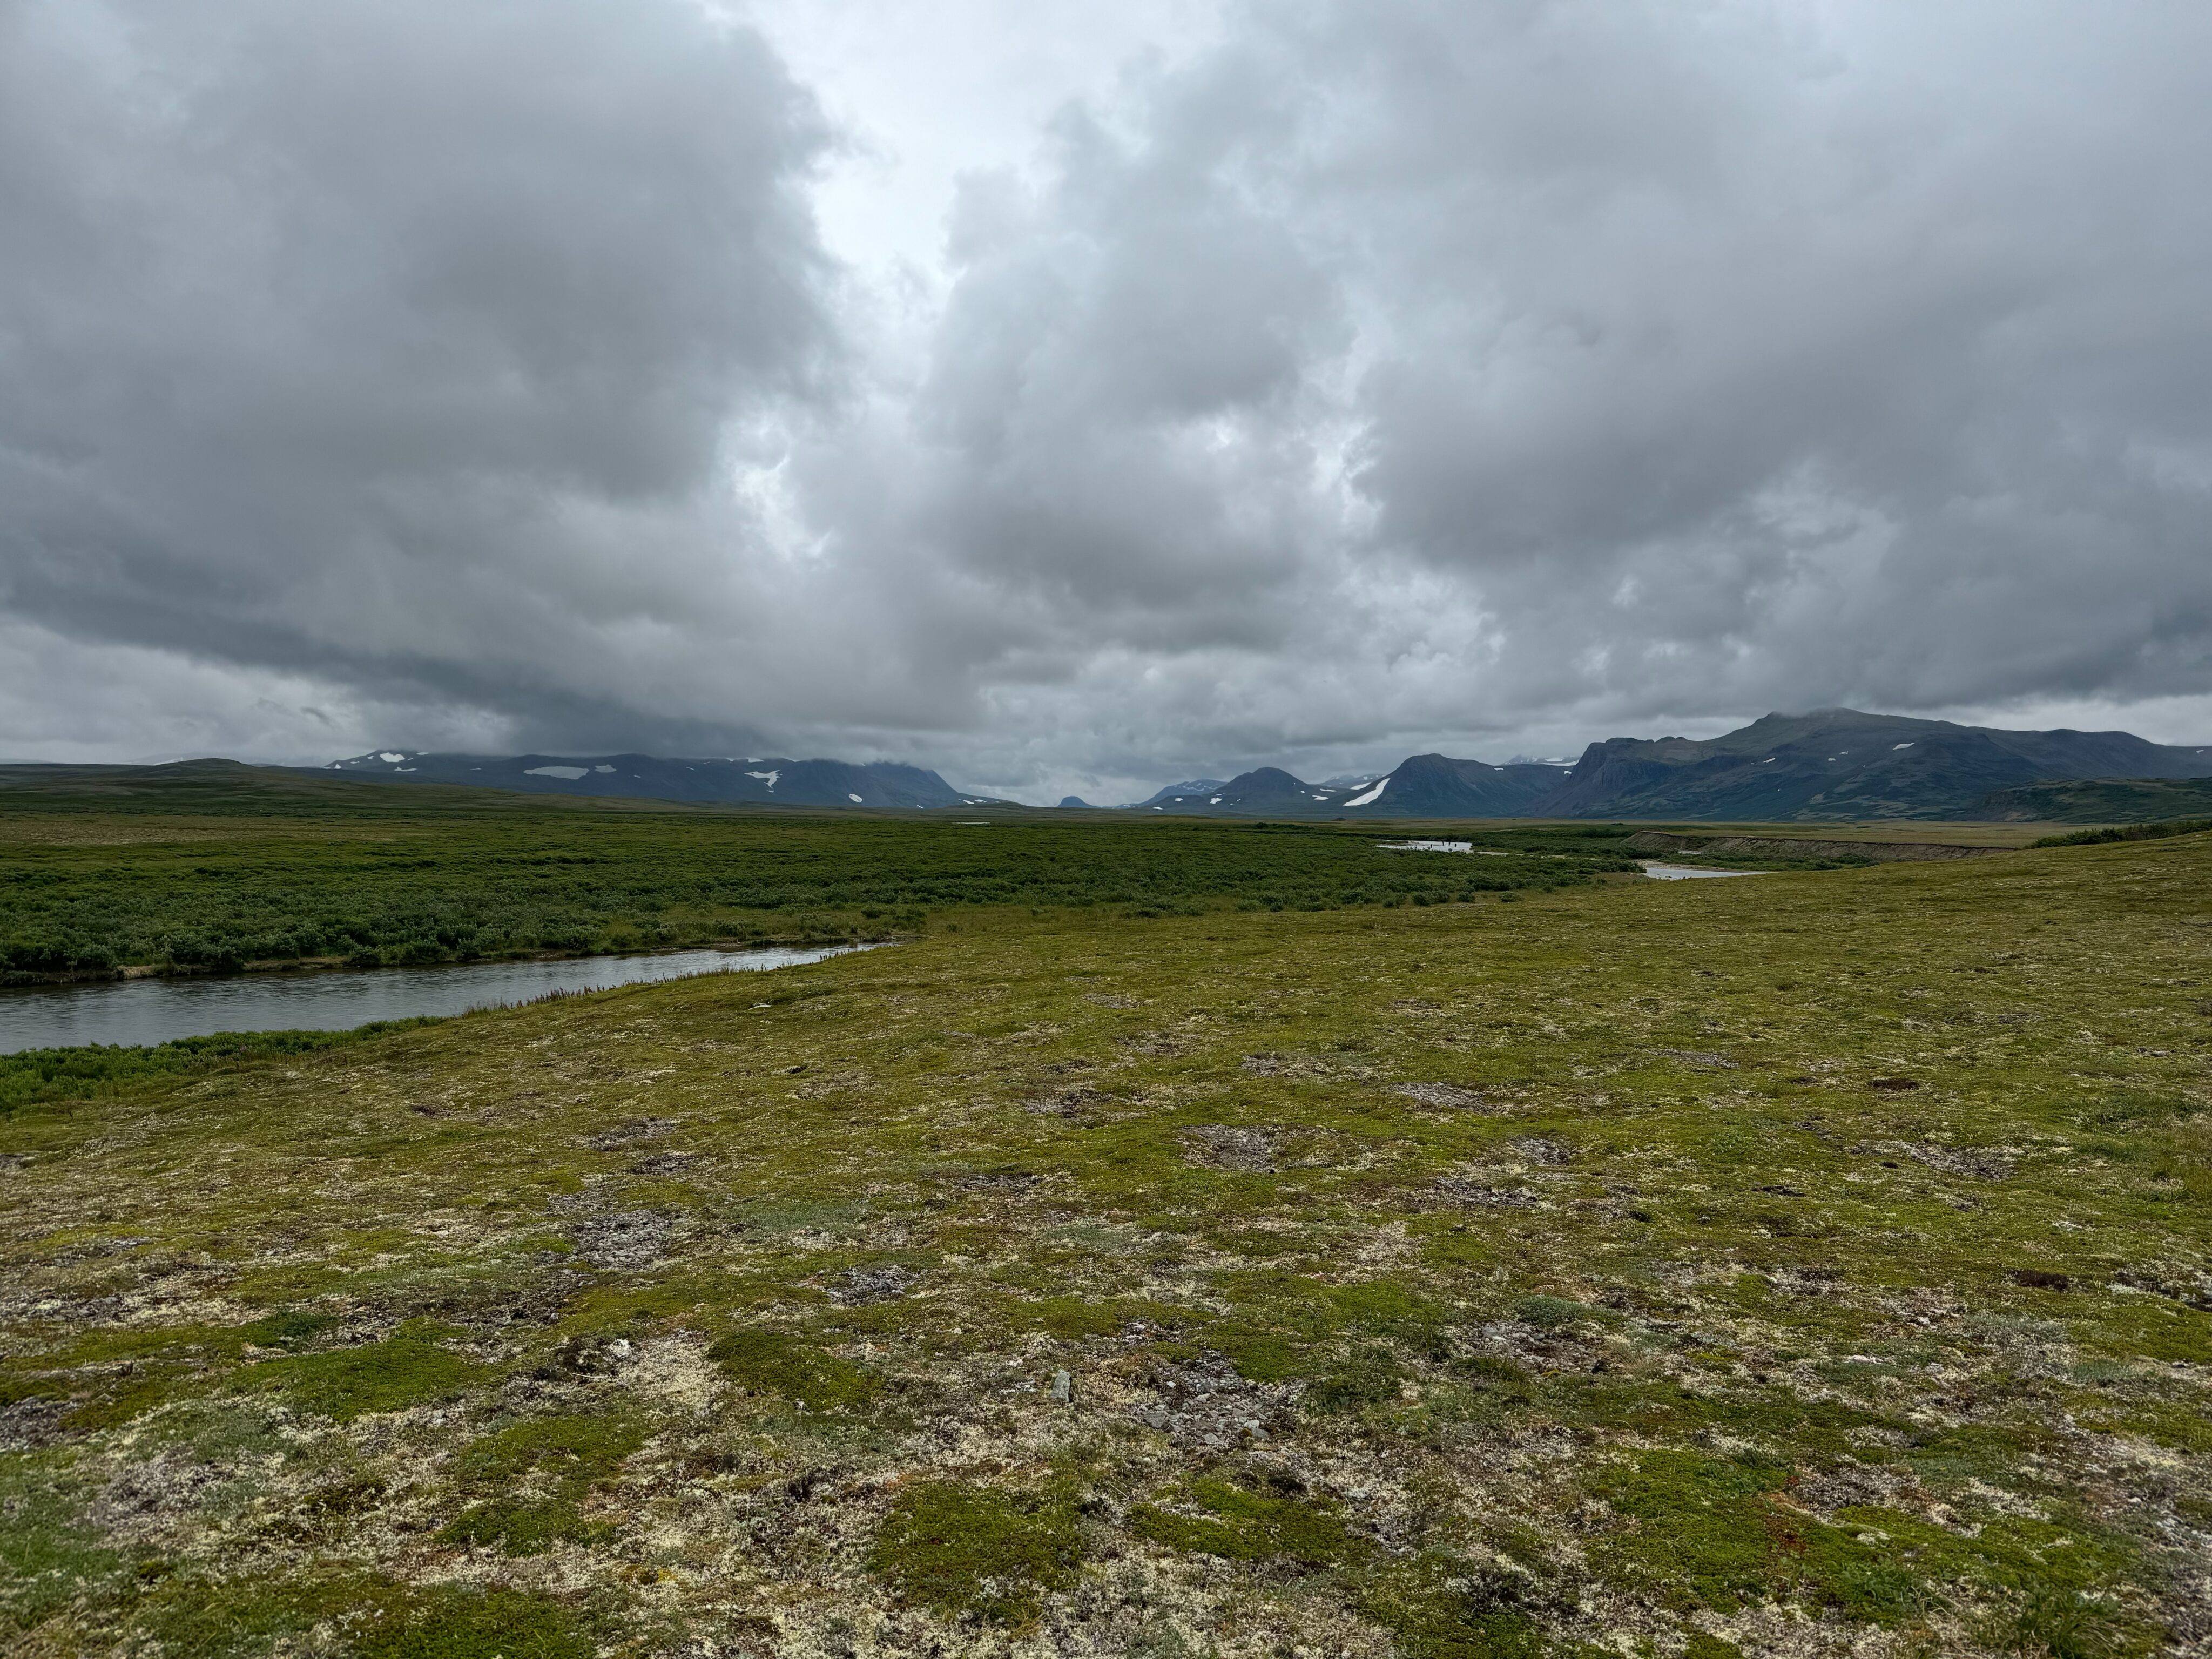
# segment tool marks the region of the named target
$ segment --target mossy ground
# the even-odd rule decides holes
[[[7,1272],[0,1295],[0,1629],[24,1652],[569,1659],[596,1654],[1839,1655],[2203,1653],[2211,1641],[2212,837],[1721,882],[1616,884],[1427,908],[1130,919],[1098,911],[962,911],[896,948],[777,974],[665,983],[119,1081],[102,1097],[28,1103],[0,1127]]]

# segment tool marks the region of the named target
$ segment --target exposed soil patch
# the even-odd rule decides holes
[[[1015,1170],[968,1172],[950,1177],[952,1185],[963,1191],[1008,1194],[1027,1192],[1040,1184],[1042,1177],[1031,1172]]]
[[[1179,1445],[1210,1451],[1227,1450],[1237,1445],[1287,1433],[1297,1425],[1296,1401],[1304,1390],[1304,1384],[1264,1384],[1245,1379],[1225,1356],[1209,1350],[1192,1360],[1178,1364],[1155,1360],[1146,1370],[1142,1382],[1153,1397],[1129,1408],[1132,1419],[1165,1433]]]
[[[1395,1086],[1395,1093],[1430,1106],[1450,1110],[1480,1110],[1487,1109],[1491,1104],[1480,1092],[1458,1085],[1439,1082],[1420,1083],[1403,1083]]]
[[[1547,1206],[1537,1194],[1523,1188],[1509,1188],[1462,1177],[1450,1176],[1438,1178],[1432,1185],[1433,1191],[1449,1206],[1509,1210],[1535,1210]]]
[[[1736,1063],[1728,1056],[1716,1052],[1656,1048],[1652,1053],[1693,1069],[1723,1071],[1736,1069]]]
[[[571,1224],[578,1255],[593,1266],[609,1271],[635,1272],[652,1267],[663,1259],[674,1227],[672,1217],[650,1210],[633,1210],[587,1218]]]
[[[592,1135],[584,1143],[595,1150],[605,1151],[617,1150],[665,1136],[678,1127],[677,1120],[666,1117],[647,1117],[631,1121]]]
[[[1111,1103],[1115,1097],[1105,1091],[1088,1085],[1074,1085],[1058,1090],[1048,1096],[1033,1098],[1024,1103],[1025,1109],[1035,1115],[1079,1119],[1100,1107]]]
[[[1996,1148],[1963,1148],[1928,1142],[1881,1142],[1878,1149],[1911,1158],[1941,1173],[1956,1177],[1996,1182],[2010,1177],[2016,1164],[2016,1156],[2008,1151]]]
[[[852,1268],[833,1280],[828,1292],[831,1301],[843,1306],[865,1306],[896,1301],[904,1297],[921,1276],[896,1263]]]
[[[1230,1126],[1204,1126],[1184,1130],[1179,1134],[1188,1161],[1206,1168],[1246,1172],[1272,1172],[1275,1168],[1276,1153],[1283,1137],[1280,1130],[1267,1127]]]

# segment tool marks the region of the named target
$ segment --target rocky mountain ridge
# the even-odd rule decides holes
[[[1837,708],[1799,715],[1772,714],[1712,740],[1615,738],[1591,744],[1572,766],[1519,759],[1502,766],[1431,754],[1411,757],[1375,783],[1352,787],[1307,783],[1279,769],[1260,768],[1224,782],[1172,786],[1139,809],[1169,813],[1319,818],[1515,817],[1748,822],[1997,818],[2033,815],[2034,797],[2018,794],[2024,787],[2085,779],[2180,780],[2212,777],[2212,746],[2160,745],[2124,732],[2011,731]]]
[[[1583,818],[1707,823],[2013,818],[2095,811],[2078,789],[2058,808],[2053,785],[2151,780],[2140,790],[2103,790],[2100,802],[2158,794],[2151,782],[2212,779],[2212,746],[2159,745],[2125,732],[2013,731],[1836,708],[1796,715],[1773,714],[1714,739],[1617,738],[1591,744],[1573,764],[1522,758],[1500,765],[1431,753],[1410,756],[1385,775],[1348,775],[1316,784],[1275,767],[1261,767],[1227,780],[1191,779],[1116,810],[1149,814],[1298,819]],[[934,771],[895,763],[751,757],[669,759],[642,755],[491,757],[385,750],[334,762],[317,773],[549,793],[677,800],[911,810],[1015,805],[956,789]],[[1096,811],[1073,795],[1060,807]]]

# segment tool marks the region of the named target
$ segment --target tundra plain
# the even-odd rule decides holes
[[[1138,901],[883,905],[896,946],[799,969],[665,983],[378,1031],[10,1059],[0,1131],[0,1626],[20,1653],[572,1659],[597,1655],[2057,1655],[2203,1653],[2212,1641],[2212,836],[1700,881],[1651,883],[1588,866],[1478,889],[1506,859],[1401,854],[1362,902],[1271,908],[1261,883]],[[317,838],[297,823],[248,840],[264,863]],[[1240,846],[1334,846],[1218,826]]]

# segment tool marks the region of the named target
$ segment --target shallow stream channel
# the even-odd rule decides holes
[[[346,1030],[380,1020],[459,1014],[475,1009],[526,1002],[557,993],[579,993],[710,973],[763,970],[812,963],[866,946],[700,950],[648,955],[492,963],[415,969],[331,969],[204,977],[150,978],[0,991],[0,1053],[95,1044],[140,1046],[216,1033],[287,1030]]]

